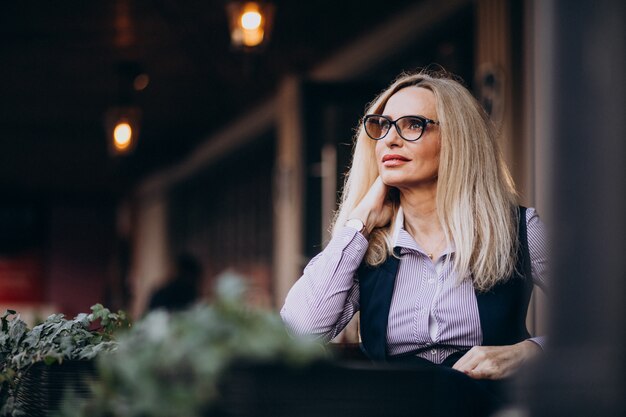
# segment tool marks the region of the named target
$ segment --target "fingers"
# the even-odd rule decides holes
[[[517,370],[523,361],[523,358],[517,345],[509,346],[476,346],[469,350],[452,368],[458,370],[475,379],[500,379],[508,376]]]
[[[381,227],[388,223],[392,214],[392,208],[386,203],[386,198],[388,190],[388,186],[384,183],[379,175],[374,182],[363,199],[359,203],[350,215],[350,218],[360,218],[366,225],[369,232],[376,227]]]
[[[379,175],[370,188],[365,198],[370,198],[372,203],[377,205],[382,208],[388,191],[388,186],[383,182],[381,177]]]
[[[484,360],[479,362],[476,367],[466,372],[466,374],[472,378],[477,379],[500,379],[504,377],[504,368],[499,366],[489,358],[487,358]]]
[[[367,194],[372,194],[372,199],[371,203],[374,208],[370,220],[372,228],[385,226],[390,221],[393,211],[391,206],[387,200],[387,196],[390,188],[383,182],[381,177],[379,175]]]
[[[454,364],[453,368],[464,373],[468,374],[479,364],[482,359],[483,354],[481,352],[482,347],[476,346],[472,348],[464,355]]]
[[[488,350],[483,347],[476,346],[469,350],[452,368],[458,370],[475,379],[488,379],[494,377],[496,371],[491,363]]]

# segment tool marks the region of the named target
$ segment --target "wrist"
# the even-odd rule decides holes
[[[531,340],[527,339],[519,343],[518,346],[522,349],[522,353],[525,358],[529,359],[537,355],[542,352],[542,348],[537,344]]]
[[[343,226],[349,227],[355,229],[360,233],[367,238],[369,235],[369,231],[365,223],[361,218],[357,217],[350,217]]]

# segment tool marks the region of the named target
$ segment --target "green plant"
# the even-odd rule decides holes
[[[218,384],[220,375],[232,364],[241,360],[279,363],[291,366],[299,366],[327,356],[325,348],[317,342],[293,337],[287,332],[278,314],[272,312],[247,308],[243,300],[245,287],[239,279],[230,275],[218,281],[216,301],[210,305],[199,305],[189,310],[171,314],[164,311],[155,311],[136,323],[131,330],[119,338],[119,345],[116,351],[98,357],[99,378],[93,387],[93,396],[80,407],[68,404],[61,415],[68,417],[141,416],[159,417],[164,416],[190,417],[202,415],[219,394]]]
[[[67,360],[89,360],[101,353],[114,350],[116,346],[113,336],[118,329],[129,327],[129,322],[124,312],[113,313],[101,304],[92,305],[90,314],[82,313],[70,320],[59,314],[50,315],[46,320],[30,329],[15,311],[8,309],[0,319],[1,326],[0,333],[0,415],[21,415],[14,398],[19,386],[21,377],[35,364],[42,363],[49,365]]]

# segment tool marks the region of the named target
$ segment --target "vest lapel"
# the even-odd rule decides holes
[[[520,206],[518,229],[518,246],[516,267],[511,277],[507,280],[498,284],[489,291],[485,293],[476,292],[477,301],[483,337],[482,344],[486,346],[507,345],[516,343],[529,337],[525,322],[529,302],[533,287],[527,241],[526,208]]]
[[[387,333],[388,317],[399,263],[399,259],[395,257],[389,257],[381,266],[372,268],[363,263],[358,273],[359,280],[362,347],[370,358],[377,361],[384,361],[387,356]],[[395,248],[394,253],[399,257],[399,249]]]

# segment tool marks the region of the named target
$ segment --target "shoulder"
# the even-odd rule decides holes
[[[526,211],[527,238],[530,250],[534,252],[538,251],[544,253],[546,252],[547,248],[548,235],[546,226],[541,219],[536,209],[532,207],[528,207]]]
[[[526,210],[525,217],[528,233],[545,233],[545,226],[539,215],[537,211],[534,207],[527,207]]]

